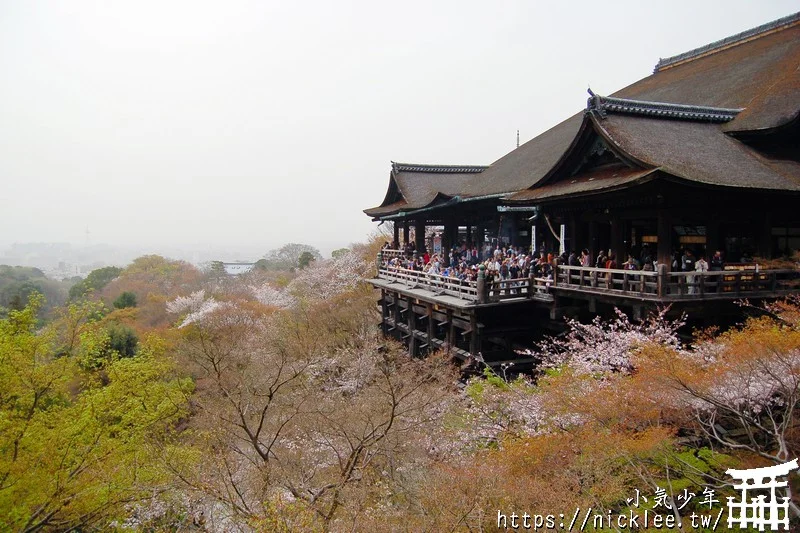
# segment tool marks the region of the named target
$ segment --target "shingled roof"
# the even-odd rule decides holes
[[[800,190],[800,165],[791,161],[772,161],[729,135],[769,131],[800,120],[800,12],[677,56],[660,60],[653,74],[607,97],[592,96],[586,110],[576,114],[502,157],[483,170],[450,175],[459,178],[450,180],[403,178],[403,196],[392,195],[392,181],[381,209],[404,199],[407,205],[392,208],[397,212],[434,205],[437,197],[472,198],[505,194],[509,200],[525,201],[579,192],[574,186],[583,183],[586,191],[603,189],[593,180],[566,180],[559,185],[549,178],[587,126],[611,143],[616,151],[640,164],[623,178],[608,178],[607,185],[616,187],[640,182],[642,176],[632,177],[642,171],[658,169],[682,179],[718,186]],[[372,216],[381,216],[376,209],[365,211]],[[548,187],[545,191],[529,193],[538,187]]]
[[[383,202],[377,207],[364,210],[367,215],[374,217],[386,216],[404,211],[428,207],[438,202],[443,202],[459,194],[466,181],[471,175],[482,172],[487,166],[463,165],[433,165],[400,163],[392,162],[388,190]]]

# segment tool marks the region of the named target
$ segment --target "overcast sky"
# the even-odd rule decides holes
[[[798,1],[539,2],[535,1],[259,1],[0,1],[0,244],[36,241],[85,242],[88,227],[92,242],[129,246],[243,246],[268,249],[289,241],[309,243],[325,249],[365,239],[375,226],[361,210],[379,204],[385,193],[391,161],[451,164],[490,164],[515,147],[517,128],[524,142],[585,107],[587,85],[600,94],[609,94],[649,74],[658,60],[798,11]]]

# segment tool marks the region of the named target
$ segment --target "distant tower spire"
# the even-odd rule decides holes
[[[86,227],[85,233],[86,241],[86,245],[89,245],[90,239],[90,233],[88,225]]]
[[[516,147],[519,148],[520,144],[519,130],[517,130],[516,141]]]

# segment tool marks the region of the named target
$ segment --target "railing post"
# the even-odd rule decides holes
[[[383,263],[382,259],[383,257],[383,251],[381,250],[377,253],[376,258],[376,270],[379,274],[381,267]]]
[[[737,296],[739,296],[741,292],[741,285],[742,271],[737,271],[735,275],[735,289],[734,289]]]
[[[554,258],[552,261],[553,277],[552,286],[554,287],[558,285],[559,267],[559,262],[558,258]]]
[[[702,297],[705,293],[705,274],[701,272],[698,276],[699,278],[699,293]]]
[[[477,284],[478,302],[482,304],[487,303],[488,297],[485,275],[485,265],[481,264],[478,270]]]
[[[667,294],[667,286],[668,282],[667,277],[667,264],[658,264],[657,277],[657,293],[659,297],[665,297]]]
[[[533,298],[535,294],[535,275],[534,270],[532,267],[529,272],[529,283],[528,294],[529,298]]]

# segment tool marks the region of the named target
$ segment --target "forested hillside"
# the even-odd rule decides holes
[[[378,335],[375,291],[361,280],[372,274],[377,243],[339,250],[331,260],[313,256],[295,265],[275,254],[266,265],[237,277],[156,256],[143,256],[119,271],[98,273],[72,293],[72,299],[44,318],[42,291],[31,291],[24,305],[10,308],[0,322],[0,531],[111,530],[277,531],[496,531],[500,520],[525,513],[568,523],[577,509],[605,516],[654,512],[691,524],[691,515],[717,517],[734,491],[725,470],[783,463],[798,456],[795,407],[800,393],[800,298],[791,298],[763,309],[749,308],[751,318],[732,331],[698,331],[689,345],[677,334],[683,323],[657,315],[637,324],[621,314],[612,322],[572,323],[568,334],[529,349],[542,362],[533,375],[517,375],[511,365],[470,378],[444,353],[411,360],[402,347]]]

